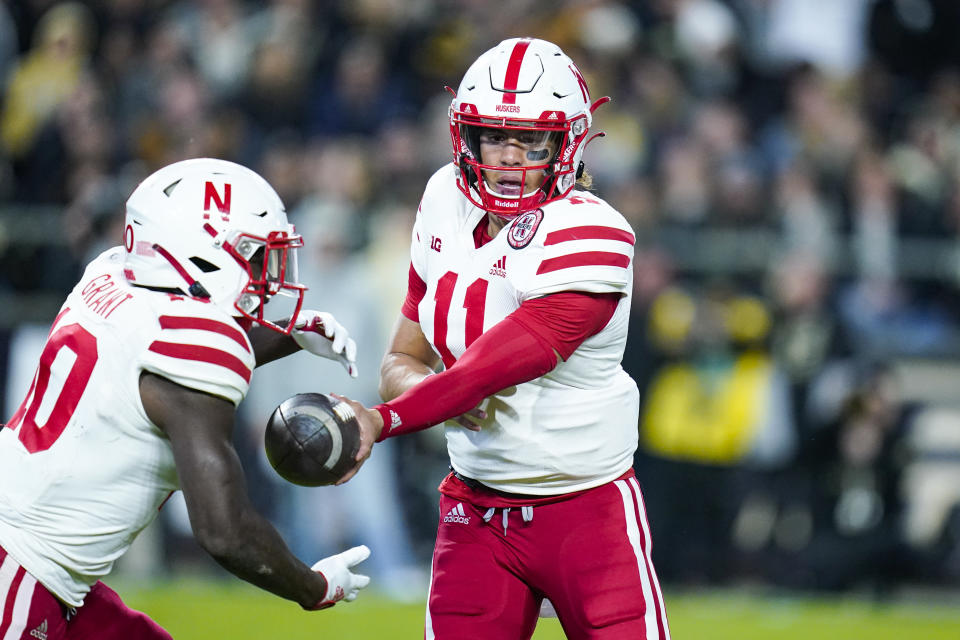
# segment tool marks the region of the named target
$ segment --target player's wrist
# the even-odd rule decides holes
[[[395,426],[399,426],[400,422],[399,415],[386,404],[380,404],[373,407],[374,413],[374,424],[377,429],[377,433],[375,438],[375,442],[380,442],[388,436],[391,429]]]
[[[333,601],[329,601],[325,599],[321,599],[321,600],[310,606],[305,605],[301,604],[301,608],[307,611],[317,611],[329,608],[337,603]]]
[[[333,605],[327,604],[327,593],[330,589],[330,585],[327,581],[327,577],[318,571],[311,569],[311,573],[315,576],[314,581],[319,578],[321,583],[315,588],[311,584],[310,593],[304,594],[304,599],[298,599],[297,604],[305,611],[318,611]],[[318,598],[317,593],[321,594]]]
[[[311,605],[305,605],[301,603],[301,608],[307,611],[316,611],[325,609],[333,606],[336,602],[327,601],[326,599],[322,599]]]

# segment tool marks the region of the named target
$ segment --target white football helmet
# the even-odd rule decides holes
[[[452,102],[449,113],[455,165],[458,169],[457,185],[473,204],[508,220],[551,201],[565,197],[575,185],[583,170],[582,156],[592,121],[592,111],[610,99],[605,97],[591,103],[587,85],[576,65],[557,45],[540,39],[517,38],[506,40],[483,54],[468,69]],[[536,151],[528,151],[527,158],[539,164],[522,167],[504,167],[483,164],[480,154],[480,131],[491,129],[510,130],[510,135],[524,134],[526,140],[533,140]],[[483,170],[517,173],[520,186],[525,184],[527,171],[542,171],[546,176],[540,188],[530,193],[501,194],[484,180]],[[549,156],[543,149],[554,148],[555,152]]]
[[[302,239],[288,222],[283,204],[274,189],[258,173],[232,162],[207,157],[175,162],[153,173],[136,188],[127,201],[124,240],[126,252],[123,274],[132,284],[206,300],[222,308],[232,315],[246,318],[284,333],[289,333],[294,323],[282,327],[264,318],[264,304],[274,295],[290,297],[293,318],[301,308],[305,287],[297,282],[296,248],[302,246]]]

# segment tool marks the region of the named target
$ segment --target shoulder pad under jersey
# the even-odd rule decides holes
[[[582,291],[594,293],[625,292],[630,287],[635,235],[622,215],[602,200],[592,194],[577,192],[570,197],[550,203],[540,210],[542,218],[530,243],[532,252],[539,252],[538,260],[526,277],[524,299],[567,290]],[[520,218],[503,231],[510,234],[512,225],[522,222]]]
[[[235,320],[213,305],[180,296],[169,296],[156,306],[156,328],[143,358],[143,368],[183,386],[224,398],[237,405],[246,396],[255,362],[252,346],[246,334]]]

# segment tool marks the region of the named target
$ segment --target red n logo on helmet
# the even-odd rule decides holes
[[[222,215],[223,220],[228,221],[231,207],[231,183],[225,183],[223,197],[217,191],[212,182],[208,181],[205,183],[204,204],[204,220],[208,220],[210,216],[211,203],[215,205],[217,209]]]

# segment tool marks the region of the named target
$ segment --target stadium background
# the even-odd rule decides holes
[[[263,462],[258,438],[270,409],[296,390],[336,391],[373,402],[377,364],[405,290],[408,235],[421,190],[431,172],[450,159],[446,91],[479,53],[506,37],[533,35],[555,41],[579,64],[594,97],[614,97],[596,113],[596,128],[608,133],[584,154],[598,192],[628,217],[638,237],[632,329],[623,365],[639,381],[644,399],[637,468],[648,502],[657,560],[676,637],[721,637],[726,624],[742,637],[809,632],[821,614],[829,622],[819,637],[957,637],[960,620],[960,344],[960,38],[960,4],[950,0],[660,0],[638,1],[242,0],[105,0],[86,2],[0,1],[0,364],[7,417],[28,385],[39,345],[62,299],[88,260],[120,237],[125,195],[150,171],[180,158],[208,155],[240,161],[264,174],[278,190],[309,246],[301,264],[311,306],[333,312],[359,340],[361,380],[348,382],[336,365],[299,358],[258,370],[236,434],[254,498],[307,561],[360,541],[375,548],[371,566],[378,592],[359,611],[389,622],[388,611],[405,611],[415,636],[436,518],[435,489],[446,467],[439,429],[381,446],[363,473],[343,488],[305,491],[284,485]],[[182,509],[173,503],[118,569],[135,602],[186,637],[259,637],[243,616],[259,609],[320,630],[327,619],[300,616],[286,604],[220,581],[226,577],[192,543]]]

